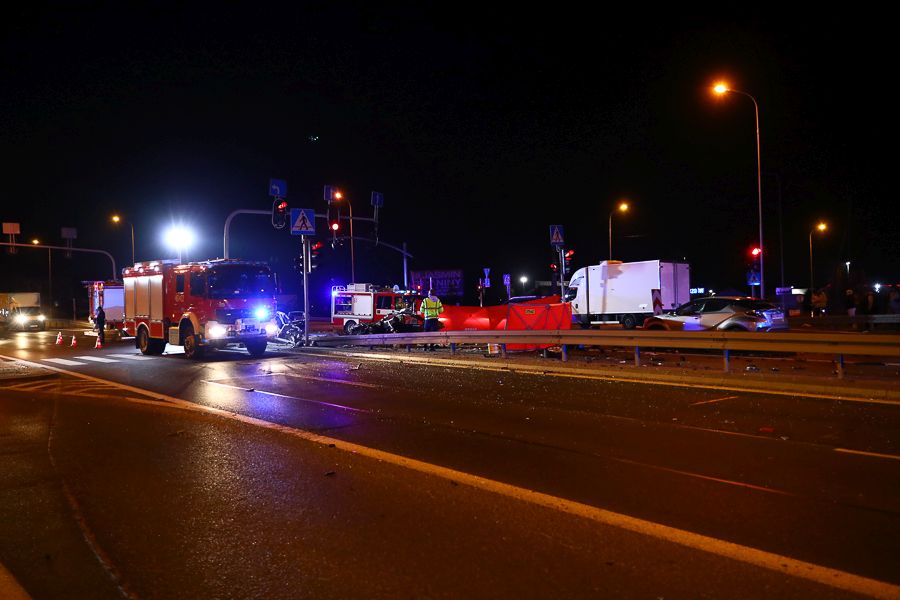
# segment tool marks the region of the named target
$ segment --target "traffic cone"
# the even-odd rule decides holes
[[[100,339],[99,334],[96,340],[94,348],[97,349],[102,349],[103,346]]]
[[[60,330],[60,332],[58,334],[56,341],[56,345],[62,345],[63,343],[63,337]]]
[[[77,336],[73,335],[71,341],[70,347],[77,347],[77,342],[76,337]]]

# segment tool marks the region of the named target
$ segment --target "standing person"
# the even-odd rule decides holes
[[[853,290],[848,288],[845,292],[844,303],[844,307],[846,311],[846,314],[852,317],[856,315],[856,302],[854,292]]]
[[[101,304],[96,310],[95,321],[98,331],[98,338],[101,344],[105,344],[105,312]]]
[[[433,290],[430,289],[427,297],[421,302],[420,311],[424,317],[424,325],[423,330],[426,332],[435,332],[439,330],[439,316],[444,310],[440,299],[435,295]],[[425,351],[436,351],[436,344],[425,344]]]

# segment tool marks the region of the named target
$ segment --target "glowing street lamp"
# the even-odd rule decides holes
[[[35,245],[39,245],[40,243],[40,241],[36,238],[34,239],[32,239],[32,244]]]
[[[713,90],[717,95],[722,96],[728,93],[732,93],[742,95],[748,97],[753,102],[755,113],[756,132],[757,162],[758,200],[759,238],[759,247],[764,250],[761,182],[760,140],[758,103],[754,97],[748,93],[732,88],[722,81],[714,85]],[[764,251],[759,255],[760,273],[760,298],[765,298],[764,275]]]
[[[164,240],[167,246],[177,250],[179,263],[182,263],[183,253],[194,244],[195,238],[194,232],[189,228],[182,225],[174,225],[164,232]]]
[[[625,201],[621,201],[618,206],[614,210],[610,212],[609,217],[609,260],[612,261],[612,218],[613,214],[617,211],[623,213],[627,212],[629,209],[629,204]]]
[[[518,279],[522,285],[522,290],[524,293],[525,289],[525,286],[528,281],[528,277],[526,276],[522,276]]]
[[[131,230],[131,235],[132,257],[132,264],[136,263],[135,262],[135,255],[134,232],[134,228],[132,223],[128,222],[130,226]],[[118,214],[114,214],[111,218],[112,222],[117,224],[123,221]]]
[[[823,232],[827,230],[827,224],[823,222],[819,222],[809,233],[809,253],[810,275],[810,294],[814,293],[813,271],[813,267],[812,236],[815,231]]]

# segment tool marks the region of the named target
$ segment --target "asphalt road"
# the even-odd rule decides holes
[[[215,353],[205,363],[192,362],[177,354],[143,358],[127,341],[102,348],[53,346],[55,334],[17,334],[0,345],[0,354],[72,373],[31,371],[31,377],[0,380],[4,475],[0,483],[0,560],[34,597],[249,598],[341,597],[379,598],[802,597],[900,597],[900,406],[535,375],[277,352],[257,361],[240,351]]]

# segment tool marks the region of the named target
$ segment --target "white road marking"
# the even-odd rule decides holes
[[[739,396],[728,396],[724,397],[710,400],[692,403],[688,406],[693,406],[712,403],[726,400],[735,399]]]
[[[112,359],[96,356],[79,356],[75,358],[82,360],[84,360],[101,363],[115,363],[120,361]]]
[[[83,366],[86,364],[81,362],[66,359],[58,358],[44,358],[40,360],[47,362],[49,362],[66,366]]]
[[[796,494],[789,492],[772,488],[731,480],[708,476],[697,473],[664,467],[621,458],[613,458],[613,460],[620,462],[639,466],[656,470],[664,471],[714,482],[746,488],[764,492],[788,496],[796,496]]]
[[[41,365],[20,359],[0,355],[0,357],[67,374],[74,377],[104,383],[142,395],[164,400],[173,408],[206,413],[281,432],[294,437],[347,452],[356,454],[465,485],[604,524],[781,573],[850,592],[887,600],[900,598],[900,586],[781,555],[687,531],[530,490],[334,438],[203,405],[144,389],[98,378],[78,372]]]
[[[154,357],[151,357],[138,354],[137,355],[129,354],[110,354],[109,356],[123,359],[140,361],[143,360],[154,360]]]
[[[245,386],[239,386],[221,383],[217,381],[205,380],[203,382],[211,385],[215,385],[243,391],[250,393],[261,394],[281,398],[289,399],[336,408],[359,413],[371,413],[371,410],[356,408],[338,404],[304,398],[256,389],[251,389]]]

